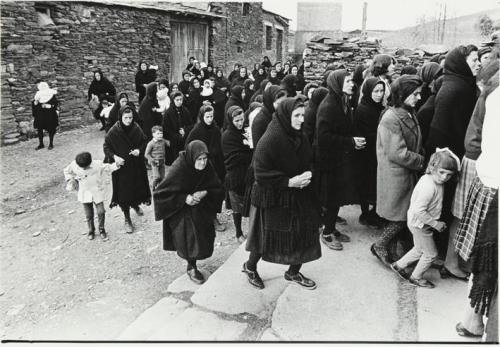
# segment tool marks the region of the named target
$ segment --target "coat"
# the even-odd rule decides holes
[[[145,162],[144,154],[147,143],[146,137],[139,126],[135,123],[132,123],[131,128],[127,134],[124,129],[121,122],[117,121],[112,127],[106,135],[103,147],[107,162],[114,163],[114,154],[126,160],[124,164],[119,170],[112,172],[112,178],[113,192],[110,207],[118,205],[123,206],[137,206],[143,203],[150,204],[151,196]],[[132,149],[140,149],[140,155],[136,157],[129,154]]]
[[[192,121],[192,117],[187,108],[182,105],[178,109],[173,102],[163,117],[162,125],[163,129],[163,135],[165,139],[170,141],[170,146],[166,158],[166,165],[171,165],[178,156],[180,151],[184,150],[186,138],[193,127]],[[181,135],[179,131],[181,128],[184,129],[184,136]]]
[[[392,221],[406,221],[412,193],[417,182],[418,172],[423,169],[424,163],[420,129],[414,115],[402,108],[391,107],[384,112],[377,130],[376,148],[378,165],[377,170],[377,213],[382,217]]]
[[[192,149],[196,146],[190,145],[187,150],[182,152],[172,165],[164,179],[155,190],[153,195],[156,221],[163,220],[163,249],[169,251],[176,251],[181,258],[198,260],[209,258],[213,254],[215,234],[213,221],[224,196],[224,190],[212,166],[208,163],[204,170],[199,171],[194,168],[194,162],[200,150]],[[185,203],[187,195],[202,190],[207,190],[207,194],[198,205],[191,206]],[[197,146],[203,148],[202,152],[207,152],[206,147],[198,142]]]
[[[330,209],[358,202],[357,175],[355,164],[354,128],[351,113],[351,108],[342,92],[343,81],[347,74],[347,70],[338,70],[331,73],[327,80],[329,92],[318,107],[315,137],[313,143],[315,150],[315,164],[319,178],[316,182],[317,186],[317,191],[323,206]]]
[[[32,113],[34,120],[33,127],[36,129],[43,129],[49,131],[55,131],[59,124],[58,119],[58,111],[57,111],[59,103],[55,95],[49,100],[45,103],[39,103],[36,105],[32,101]],[[50,108],[45,108],[41,105],[50,105]]]

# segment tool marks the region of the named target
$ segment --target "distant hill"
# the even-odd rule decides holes
[[[480,16],[487,14],[492,20],[495,26],[500,26],[500,8],[479,12],[469,15],[446,20],[444,39],[442,43],[445,47],[451,48],[461,44],[478,44],[486,40],[484,37],[481,37],[478,24]],[[405,28],[400,30],[387,32],[383,33],[379,33],[378,38],[382,39],[383,46],[388,47],[415,48],[422,44],[430,44],[441,43],[435,40],[435,38],[437,32],[435,28],[438,20],[427,22],[423,24]]]

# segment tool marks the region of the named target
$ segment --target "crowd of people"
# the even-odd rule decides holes
[[[352,70],[339,63],[327,66],[322,83],[305,83],[302,66],[279,62],[272,64],[267,56],[250,71],[239,63],[226,79],[223,69],[190,58],[179,84],[157,78],[156,67],[140,62],[136,77],[136,90],[140,104],[138,110],[125,93],[118,93],[100,71],[96,71],[88,93],[89,101],[95,100],[94,115],[106,132],[104,143],[105,163],[91,159],[91,153],[80,153],[64,171],[70,189],[78,189],[88,223],[90,240],[94,238],[93,203],[97,209],[100,236],[105,240],[102,174],[111,171],[113,191],[110,207],[118,205],[124,212],[126,232],[134,232],[129,208],[142,215],[141,204],[149,205],[153,197],[156,221],[163,220],[163,249],[173,251],[186,260],[188,277],[199,285],[205,281],[195,262],[212,256],[216,229],[221,226],[216,217],[224,204],[231,210],[238,242],[245,243],[250,258],[241,267],[251,285],[259,289],[266,287],[257,270],[259,260],[288,265],[284,278],[307,289],[316,289],[316,282],[300,272],[302,264],[321,258],[321,242],[330,250],[341,251],[351,239],[346,232],[340,232],[337,226],[348,222],[339,216],[340,207],[348,205],[360,205],[359,223],[381,231],[369,250],[382,264],[412,285],[432,289],[436,285],[424,277],[429,267],[438,267],[441,277],[468,282],[470,289],[465,318],[455,327],[462,336],[481,336],[485,329],[483,317],[492,311],[492,300],[496,310],[499,171],[494,169],[500,124],[494,113],[498,106],[499,56],[498,47],[458,46],[420,66],[406,66],[396,74],[397,61],[391,55],[379,54]],[[58,106],[47,85],[40,85],[33,107],[46,112]],[[242,231],[242,217],[249,217],[247,234]],[[153,183],[149,187],[147,169],[152,169]]]

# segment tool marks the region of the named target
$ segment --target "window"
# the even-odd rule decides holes
[[[250,3],[243,3],[242,8],[242,15],[244,16],[248,16],[250,12]]]
[[[272,26],[270,26],[266,25],[266,31],[265,29],[266,39],[266,50],[271,50],[272,48]]]
[[[35,5],[35,10],[37,13],[38,20],[38,24],[41,26],[54,25],[54,22],[52,21],[50,8],[47,6],[39,5]]]
[[[238,53],[242,53],[243,51],[242,47],[239,45],[237,47],[237,51]]]

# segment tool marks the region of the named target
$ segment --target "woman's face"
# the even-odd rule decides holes
[[[264,70],[261,66],[258,70],[258,72],[261,76],[262,75],[264,74]]]
[[[484,53],[481,57],[480,62],[483,67],[488,61],[489,61],[491,56],[491,52],[487,52],[489,53]]]
[[[122,121],[125,126],[130,126],[132,124],[133,120],[133,116],[132,112],[126,112],[122,114]]]
[[[372,100],[377,103],[380,103],[382,100],[385,92],[384,87],[381,83],[378,83],[374,88],[372,91],[371,96]]]
[[[183,98],[182,96],[178,96],[174,98],[174,103],[176,107],[181,107],[183,102]]]
[[[161,90],[167,88],[167,86],[165,84],[161,83],[158,85],[158,89]]]
[[[223,74],[221,70],[217,71],[216,75],[217,73],[217,77],[219,77],[219,78],[223,76]]]
[[[195,66],[196,69],[200,70],[201,68],[200,63],[199,62],[195,62],[194,66]]]
[[[481,65],[481,63],[478,58],[478,53],[477,51],[473,51],[466,57],[466,61],[472,72],[473,76],[476,76],[478,73],[480,69]]]
[[[404,101],[404,104],[413,108],[416,104],[421,98],[420,94],[422,88],[420,87],[418,87],[415,91],[408,96]]]
[[[197,157],[197,158],[194,165],[195,169],[200,171],[205,169],[206,165],[207,165],[208,157],[206,153],[204,153]]]
[[[212,72],[213,71],[213,67],[211,66],[207,66],[207,70],[208,72]]]
[[[353,91],[353,88],[354,84],[352,79],[352,75],[349,75],[345,77],[343,87],[343,93],[347,94],[348,95],[352,95]]]
[[[284,69],[285,71],[289,71],[290,66],[288,65],[290,64],[284,64]]]
[[[389,66],[385,75],[390,77],[391,76],[394,74],[395,66],[392,62]]]
[[[234,71],[238,71],[240,68],[240,66],[239,65],[235,65],[234,67]]]
[[[275,64],[277,65],[275,67],[276,71],[281,71],[282,66],[279,62],[279,64]]]
[[[211,125],[213,121],[213,111],[209,111],[204,113],[203,120],[204,121],[206,125]]]
[[[209,89],[207,88],[211,88],[211,84],[210,80],[205,80],[203,84],[203,87]]]
[[[127,104],[128,100],[126,97],[121,97],[119,101],[121,107],[125,106]]]
[[[241,78],[246,77],[246,68],[242,67],[241,67],[239,71],[240,75]]]
[[[258,71],[259,69],[260,64],[259,63],[255,63],[257,64],[254,64],[254,69]]]
[[[178,86],[179,85],[176,84],[172,85],[172,92],[176,92],[180,89],[178,89]]]
[[[200,88],[200,84],[199,80],[195,79],[194,81],[193,79],[193,84],[194,88]]]
[[[272,78],[276,78],[277,74],[277,71],[275,70],[271,70],[270,75]]]
[[[241,130],[243,128],[244,120],[244,115],[242,114],[238,114],[240,115],[235,116],[232,120],[234,126],[239,130]]]
[[[292,128],[294,128],[296,130],[300,130],[303,122],[304,122],[304,111],[305,111],[304,107],[299,107],[294,110],[293,111],[291,117],[291,122]]]
[[[97,81],[100,81],[101,79],[101,74],[98,72],[94,73],[94,76]]]
[[[190,74],[187,74],[187,73],[183,75],[184,80],[188,82],[189,82],[190,78]]]
[[[145,63],[141,63],[140,68],[142,71],[146,71],[147,69],[147,64]]]
[[[292,66],[291,72],[293,75],[297,75],[298,73],[298,68],[294,66],[293,68]]]

